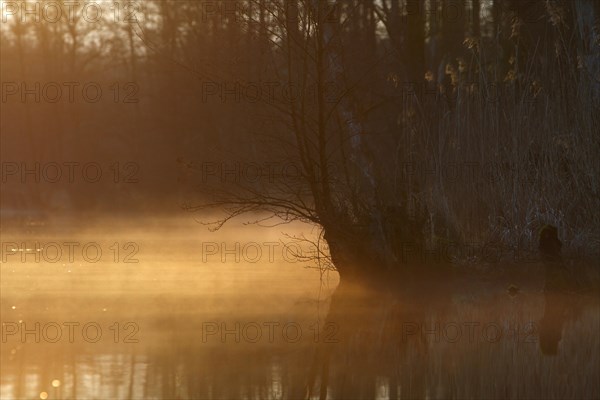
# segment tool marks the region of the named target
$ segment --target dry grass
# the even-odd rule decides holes
[[[545,224],[557,225],[566,252],[589,259],[597,258],[600,247],[600,162],[600,147],[598,101],[591,78],[578,68],[576,60],[569,59],[566,48],[542,70],[533,57],[519,71],[514,66],[504,76],[490,55],[500,43],[487,43],[488,50],[479,50],[479,46],[470,48],[470,61],[460,60],[461,67],[446,69],[453,83],[448,87],[450,102],[437,101],[431,106],[424,100],[422,124],[418,126],[419,148],[422,157],[436,174],[426,176],[421,192],[415,194],[426,202],[431,212],[430,237],[440,236],[448,239],[470,241],[496,241],[513,248],[518,246],[529,248],[536,246],[538,229]],[[455,169],[457,165],[462,168],[458,174]]]

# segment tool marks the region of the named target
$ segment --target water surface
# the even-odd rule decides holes
[[[515,296],[508,295],[505,282],[494,278],[472,281],[407,283],[399,293],[340,285],[335,273],[323,276],[304,262],[292,262],[279,246],[257,258],[255,243],[263,252],[286,238],[282,233],[311,235],[310,227],[300,225],[270,228],[233,225],[213,234],[189,218],[106,222],[75,230],[60,229],[60,225],[2,232],[1,301],[2,339],[0,393],[2,399],[46,398],[51,399],[193,399],[400,398],[597,398],[600,392],[598,380],[600,319],[597,297],[587,294],[554,301],[542,292],[543,280],[515,281],[521,291]],[[75,250],[72,261],[65,254],[56,262],[50,262],[52,242],[65,249],[71,242],[101,247],[103,256],[95,263],[92,248],[85,258]],[[19,248],[31,248],[24,261],[4,244],[15,242]],[[38,243],[47,250],[38,262],[33,253]],[[235,242],[247,251],[235,254]],[[220,245],[217,252],[207,243]]]

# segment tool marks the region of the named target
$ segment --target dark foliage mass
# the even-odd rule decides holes
[[[99,18],[77,6],[57,18],[44,1],[38,3],[39,15],[23,13],[22,4],[4,10],[2,29],[2,112],[3,208],[40,208],[52,213],[79,210],[175,212],[183,203],[194,209],[216,209],[226,212],[224,219],[248,212],[265,212],[288,221],[299,219],[320,225],[337,269],[351,271],[356,264],[391,269],[403,264],[406,248],[440,247],[447,243],[498,243],[510,249],[535,246],[537,232],[545,223],[555,225],[567,251],[593,256],[598,250],[600,221],[598,108],[600,103],[600,46],[597,3],[591,0],[522,1],[518,0],[301,0],[151,1],[106,5]],[[104,176],[97,182],[79,179],[69,182],[66,163],[75,163],[75,177],[86,163],[99,163]],[[64,177],[58,183],[48,178],[53,163],[59,164]],[[41,184],[29,184],[38,165]]]

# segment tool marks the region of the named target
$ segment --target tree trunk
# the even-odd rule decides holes
[[[319,116],[319,151],[323,185],[322,192],[324,200],[323,208],[320,212],[325,232],[325,238],[333,249],[332,259],[340,271],[351,269],[367,254],[369,260],[376,260],[374,268],[381,268],[389,264],[392,252],[385,238],[382,213],[378,206],[377,188],[373,163],[367,143],[363,138],[365,131],[360,119],[355,115],[352,100],[346,95],[339,102],[335,110],[349,140],[351,152],[349,159],[359,174],[359,193],[363,194],[363,200],[369,210],[364,222],[368,227],[357,226],[349,222],[349,218],[333,204],[327,185],[329,181],[327,166],[327,125],[323,119],[326,106],[323,96],[325,82],[333,83],[338,87],[344,87],[344,69],[340,52],[342,47],[341,38],[335,28],[339,21],[339,17],[333,14],[338,6],[337,2],[325,7],[323,1],[313,0],[313,11],[317,18],[318,62],[318,85],[317,83]],[[340,221],[346,219],[346,224]]]

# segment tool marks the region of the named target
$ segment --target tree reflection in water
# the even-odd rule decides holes
[[[310,327],[317,319],[315,303],[298,303],[290,313],[246,312],[244,316],[232,309],[228,314],[230,330],[234,323],[297,322],[303,329],[303,337],[296,342],[285,340],[277,333],[269,342],[264,329],[262,339],[252,344],[242,334],[238,341],[234,334],[203,341],[202,332],[207,321],[215,320],[215,316],[186,310],[186,300],[174,301],[171,308],[180,310],[179,314],[150,314],[139,324],[144,340],[137,344],[105,344],[96,346],[59,343],[19,344],[4,343],[2,355],[2,398],[30,398],[45,390],[51,398],[216,398],[278,399],[319,398],[384,398],[397,399],[432,398],[590,398],[599,393],[598,381],[589,379],[599,373],[599,324],[597,295],[543,295],[539,287],[523,285],[522,293],[512,298],[493,283],[473,285],[458,279],[430,280],[391,287],[387,285],[360,287],[344,280],[329,299],[329,312],[320,322],[321,333],[317,338]],[[55,389],[48,384],[55,378],[62,384]]]

